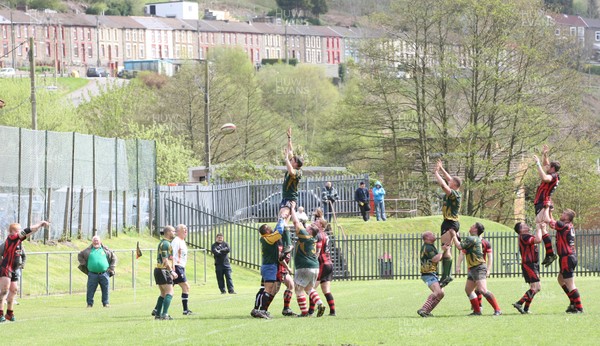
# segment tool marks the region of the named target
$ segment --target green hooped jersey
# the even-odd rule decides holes
[[[460,192],[452,189],[450,194],[445,195],[443,199],[442,212],[444,219],[448,220],[459,221],[459,214],[461,202],[461,196]]]
[[[434,263],[432,260],[438,253],[438,251],[434,245],[430,244],[424,243],[421,248],[420,254],[421,268],[421,273],[426,274],[437,273],[437,262]]]
[[[163,262],[163,258],[167,258],[169,261],[170,264],[173,258],[173,252],[170,241],[167,240],[163,238],[160,242],[158,246],[157,257],[157,268],[163,269],[167,268],[166,267]]]
[[[460,244],[463,249],[467,263],[467,267],[470,268],[477,266],[481,264],[486,263],[483,254],[483,250],[482,245],[481,238],[477,236],[467,236],[462,239]]]
[[[262,264],[279,264],[279,248],[277,243],[282,237],[280,233],[276,232],[268,234],[261,235],[260,241],[261,245]]]
[[[299,182],[302,176],[302,172],[300,169],[296,169],[292,175],[288,172],[285,173],[284,179],[282,187],[282,199],[285,199],[293,201],[297,201],[298,197],[298,188]]]
[[[297,247],[296,253],[294,259],[295,269],[309,268],[319,268],[319,264],[316,252],[315,246],[317,239],[308,234],[308,232],[304,229],[300,229],[297,233],[298,238]]]

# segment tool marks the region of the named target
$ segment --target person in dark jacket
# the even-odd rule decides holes
[[[325,214],[325,219],[327,222],[331,222],[332,215],[333,209],[333,205],[339,198],[337,192],[337,190],[333,187],[331,182],[326,182],[325,187],[321,195],[323,205],[323,209]]]
[[[370,202],[370,198],[369,189],[366,187],[364,182],[359,182],[359,188],[355,191],[355,195],[354,197],[359,206],[360,211],[364,221],[369,221]]]
[[[231,276],[232,271],[228,255],[230,251],[230,247],[224,240],[223,234],[218,233],[216,237],[216,241],[211,247],[211,251],[214,256],[215,260],[215,269],[219,288],[222,294],[226,294],[225,285],[225,280],[227,287],[227,292],[230,294],[236,294]]]
[[[115,269],[117,258],[113,251],[112,251],[102,244],[99,236],[92,237],[92,244],[78,254],[78,260],[80,264],[78,268],[88,276],[87,287],[87,294],[86,299],[88,308],[92,307],[94,303],[94,296],[98,286],[101,286],[102,298],[102,303],[104,307],[109,307],[109,278],[115,274]]]

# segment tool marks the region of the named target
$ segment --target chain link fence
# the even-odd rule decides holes
[[[0,198],[0,236],[4,238],[11,223],[20,223],[25,226],[44,219],[51,221],[51,226],[44,231],[34,235],[35,240],[69,239],[74,237],[89,238],[95,233],[110,237],[125,227],[150,227],[152,218],[153,192],[156,179],[156,151],[154,141],[105,138],[87,134],[40,131],[0,126],[0,138],[3,138],[5,150],[0,153]]]

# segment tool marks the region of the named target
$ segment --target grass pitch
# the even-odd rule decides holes
[[[521,279],[488,279],[488,287],[496,296],[504,314],[497,317],[491,316],[492,308],[485,302],[482,317],[469,317],[470,306],[464,292],[464,278],[458,278],[446,288],[446,297],[434,311],[432,318],[421,318],[416,313],[430,292],[421,280],[342,281],[332,283],[338,316],[317,318],[300,319],[281,316],[282,292],[277,295],[270,309],[274,318],[270,320],[253,319],[249,314],[260,279],[255,271],[235,267],[233,277],[238,295],[221,295],[212,272],[206,285],[192,285],[189,308],[196,314],[183,317],[179,288],[175,288],[175,296],[169,313],[176,319],[172,321],[155,321],[150,315],[158,294],[157,287],[141,287],[111,292],[111,308],[103,308],[100,303],[100,293],[98,289],[95,308],[86,309],[85,294],[22,298],[15,310],[17,321],[0,324],[1,335],[16,337],[22,345],[87,345],[110,344],[145,345],[153,344],[204,345],[320,344],[331,345],[373,345],[377,344],[402,345],[418,345],[439,343],[453,345],[475,344],[482,345],[595,345],[600,337],[598,312],[600,308],[600,277],[580,277],[576,279],[586,313],[579,315],[569,315],[564,312],[569,302],[554,278],[543,278],[541,290],[531,306],[532,315],[521,315],[510,305],[520,298],[528,287]],[[291,307],[298,312],[295,297]]]

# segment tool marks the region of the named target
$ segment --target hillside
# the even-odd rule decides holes
[[[384,222],[378,222],[373,216],[366,224],[360,217],[350,218],[342,218],[338,219],[338,226],[342,227],[346,234],[350,235],[361,234],[408,234],[421,233],[425,231],[431,231],[439,235],[440,226],[442,221],[442,215],[429,216],[410,218],[389,218]],[[486,228],[486,232],[514,232],[512,228],[489,220],[466,216],[460,216],[461,234],[467,234],[468,228],[476,222],[481,222]]]

